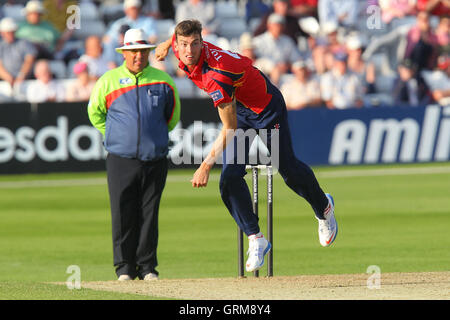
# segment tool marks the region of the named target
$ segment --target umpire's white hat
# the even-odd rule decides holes
[[[121,54],[123,50],[142,49],[151,49],[151,50],[156,48],[156,45],[153,45],[148,42],[148,38],[144,31],[141,29],[130,29],[125,33],[124,38],[124,45],[121,47],[114,49]]]

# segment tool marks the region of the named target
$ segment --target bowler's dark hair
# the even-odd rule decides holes
[[[202,27],[201,23],[197,20],[193,19],[189,20],[185,20],[177,24],[175,28],[175,36],[177,40],[178,35],[185,37],[191,36],[196,34],[200,35],[200,39],[201,39]]]

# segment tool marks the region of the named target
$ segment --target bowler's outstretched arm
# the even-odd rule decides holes
[[[157,61],[163,61],[168,54],[169,51],[172,43],[172,37],[167,40],[157,45],[156,49],[155,50],[155,57]]]
[[[237,119],[235,102],[217,105],[219,116],[223,125],[218,137],[216,139],[210,152],[196,171],[191,182],[193,187],[206,187],[209,177],[209,172],[216,161],[233,137],[237,126]]]

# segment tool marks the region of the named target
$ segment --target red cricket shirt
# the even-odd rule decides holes
[[[254,67],[250,59],[239,54],[222,49],[208,42],[203,42],[203,47],[200,59],[191,73],[185,64],[180,60],[179,55],[175,48],[175,36],[172,39],[172,48],[179,61],[179,68],[185,71],[189,79],[193,81],[195,85],[206,92],[212,98],[215,107],[223,103],[230,103],[234,99],[245,107],[250,109],[257,114],[261,113],[269,103],[272,97],[267,91],[266,79],[262,75],[259,70]]]

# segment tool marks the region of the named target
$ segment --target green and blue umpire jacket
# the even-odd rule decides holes
[[[177,89],[173,80],[168,74],[149,65],[140,72],[134,75],[126,68],[125,61],[121,66],[105,73],[97,82],[91,94],[88,106],[88,113],[91,123],[103,134],[105,149],[110,153],[127,158],[134,158],[146,161],[157,160],[167,156],[169,140],[168,132],[175,127],[180,117],[180,101]]]

